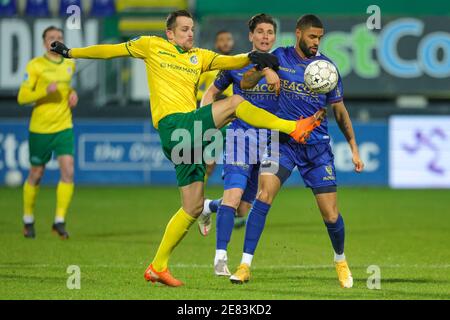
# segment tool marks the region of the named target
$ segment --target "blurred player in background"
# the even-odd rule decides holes
[[[311,188],[328,232],[334,251],[334,260],[341,287],[350,288],[353,284],[353,279],[344,254],[344,240],[345,236],[344,221],[337,208],[337,188],[334,163],[334,158],[331,148],[327,126],[328,122],[326,118],[317,129],[313,131],[306,145],[297,144],[289,138],[287,142],[281,142],[279,146],[279,155],[264,156],[262,161],[260,179],[260,188],[248,218],[244,246],[244,253],[238,270],[229,279],[234,283],[242,283],[250,280],[250,267],[256,247],[264,227],[266,217],[273,201],[282,185],[288,178],[295,167],[297,167],[307,187]],[[280,64],[281,92],[279,98],[279,110],[276,114],[285,119],[295,119],[301,116],[307,117],[329,104],[333,109],[336,120],[350,147],[352,154],[352,159],[356,172],[362,172],[364,165],[359,154],[352,123],[343,101],[343,87],[340,77],[336,88],[325,95],[313,93],[303,84],[303,76],[306,66],[311,62],[317,59],[329,59],[319,53],[318,48],[324,32],[323,25],[319,18],[313,15],[304,15],[298,21],[296,27],[296,47],[279,48],[273,52],[279,58]],[[253,87],[263,75],[260,71],[244,75],[243,87]]]
[[[71,109],[77,105],[78,99],[77,94],[71,86],[71,82],[75,69],[75,62],[51,51],[51,44],[55,41],[63,42],[63,30],[50,25],[43,33],[44,46],[46,50],[45,54],[30,61],[27,65],[25,79],[20,88],[17,100],[20,105],[34,104],[29,129],[29,147],[31,168],[27,179],[24,184],[23,190],[24,224],[24,235],[28,238],[35,238],[34,219],[34,209],[41,179],[44,173],[46,164],[50,161],[53,152],[56,156],[60,167],[60,180],[57,187],[56,215],[52,229],[63,239],[67,239],[69,235],[65,228],[65,217],[72,198],[74,187],[73,179],[74,165],[74,140]]]
[[[217,53],[224,55],[230,55],[233,49],[234,45],[234,40],[230,31],[222,30],[216,33],[215,42],[215,49]],[[213,83],[216,77],[220,70],[215,70],[207,72],[201,74],[198,85],[197,99],[200,104],[202,99],[206,91]],[[233,94],[232,85],[218,95],[217,100],[223,99],[223,98],[231,96]],[[204,103],[200,105],[205,105]]]
[[[307,119],[287,120],[281,119],[236,95],[197,109],[196,88],[201,73],[212,70],[221,69],[232,70],[242,68],[253,62],[261,69],[278,67],[278,62],[275,56],[268,53],[253,52],[231,56],[219,55],[211,51],[194,47],[194,22],[190,13],[184,10],[179,10],[168,15],[166,23],[166,39],[155,36],[146,36],[135,38],[125,43],[115,44],[96,45],[84,48],[76,48],[70,49],[60,42],[52,43],[52,50],[66,57],[106,59],[118,57],[130,57],[143,59],[146,65],[150,97],[150,103],[153,125],[158,129],[163,150],[166,156],[174,165],[181,198],[182,206],[169,221],[155,257],[144,273],[146,281],[160,282],[166,285],[176,287],[183,285],[181,281],[173,277],[168,268],[168,261],[173,250],[180,242],[201,213],[204,205],[204,185],[205,167],[202,150],[211,142],[203,140],[205,132],[222,127],[237,117],[256,127],[280,130],[294,137],[299,143],[304,143],[312,130],[320,124],[324,112],[319,113]],[[189,133],[190,139],[184,140],[172,136],[177,133],[182,134]],[[199,134],[197,127],[201,129]]]
[[[224,187],[223,198],[219,207],[220,200],[206,200],[204,210],[198,221],[202,234],[207,235],[210,229],[211,221],[211,212],[217,212],[216,233],[217,237],[216,246],[216,253],[214,261],[214,271],[217,276],[231,276],[227,264],[227,246],[230,240],[233,227],[233,220],[236,214],[244,221],[246,215],[250,209],[257,193],[260,162],[254,163],[250,162],[251,157],[249,153],[259,151],[259,144],[267,141],[259,141],[259,131],[241,120],[236,119],[228,126],[228,130],[242,130],[248,132],[251,128],[255,134],[248,137],[254,141],[241,141],[236,138],[228,142],[236,155],[239,150],[245,150],[245,157],[242,162],[227,158],[228,154],[224,153],[224,167],[223,171]],[[265,77],[261,78],[256,89],[242,90],[240,86],[243,74],[250,69],[256,71],[254,65],[250,65],[242,69],[229,71],[221,71],[215,81],[205,94],[202,103],[208,104],[214,101],[216,96],[233,84],[233,92],[240,95],[255,105],[273,113],[278,109],[278,103],[274,85],[268,86]],[[249,40],[253,46],[252,50],[263,52],[270,52],[276,40],[276,23],[271,16],[264,14],[257,14],[248,21],[249,33]],[[251,150],[251,145],[258,146],[258,150]],[[243,142],[245,145],[237,145]],[[227,145],[227,150],[231,147]]]

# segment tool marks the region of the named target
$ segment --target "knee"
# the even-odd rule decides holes
[[[337,208],[330,207],[322,212],[322,216],[323,220],[327,223],[332,223],[332,224],[336,223],[337,220],[339,215]]]
[[[203,210],[204,201],[202,198],[201,200],[189,203],[190,204],[185,204],[183,209],[190,215],[196,218],[201,214]]]
[[[223,201],[222,199],[222,204],[231,207],[235,209],[238,209],[239,206],[241,201],[242,192],[234,190],[230,191],[227,190],[224,194]]]
[[[231,101],[231,105],[234,107],[232,108],[236,108],[239,104],[245,100],[242,96],[238,95],[234,95],[230,97]]]
[[[268,190],[262,188],[258,193],[257,198],[260,201],[270,205],[272,204],[274,197],[273,193],[272,195]]]
[[[44,172],[44,167],[32,167],[30,170],[28,180],[32,185],[38,185],[40,182],[43,176]]]

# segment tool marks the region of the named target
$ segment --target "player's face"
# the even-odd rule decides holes
[[[311,27],[304,30],[297,29],[296,32],[298,46],[303,53],[306,57],[310,57],[316,55],[320,42],[320,41],[323,36],[325,30],[321,28]]]
[[[259,23],[256,27],[253,33],[251,31],[249,34],[249,39],[253,44],[253,50],[257,50],[263,52],[269,52],[272,48],[275,42],[276,38],[273,24],[267,23]]]
[[[62,32],[57,30],[51,30],[46,32],[44,40],[44,46],[47,52],[50,53],[54,53],[50,51],[51,45],[51,43],[56,42],[54,41],[64,42],[64,40]]]
[[[190,50],[193,46],[194,40],[194,23],[192,18],[186,17],[176,17],[176,24],[174,30],[167,30],[167,35],[168,39],[181,47],[186,51]]]
[[[234,40],[232,34],[228,32],[223,32],[225,33],[220,33],[216,38],[215,47],[218,52],[222,54],[229,54],[232,50],[234,46]]]

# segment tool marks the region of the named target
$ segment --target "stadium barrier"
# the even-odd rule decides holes
[[[161,185],[165,184],[172,185],[176,184],[175,176],[172,164],[166,159],[160,146],[159,136],[148,120],[121,121],[77,120],[74,127],[75,139],[75,180],[77,184],[102,185]],[[372,123],[368,124],[354,124],[361,154],[366,164],[366,172],[360,175],[354,174],[350,151],[344,138],[335,124],[330,125],[338,182],[344,185],[388,185],[387,161],[388,130],[386,123]],[[0,183],[4,183],[6,178],[11,175],[26,177],[29,168],[28,151],[28,125],[26,120],[0,120]],[[59,179],[58,164],[53,159],[48,165],[43,184],[55,184]],[[214,174],[209,180],[210,184],[221,184],[221,168],[219,164]],[[298,185],[302,183],[297,171],[287,182],[288,185]]]

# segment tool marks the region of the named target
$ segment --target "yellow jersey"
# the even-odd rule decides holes
[[[143,36],[131,40],[126,43],[126,47],[132,57],[140,58],[144,60],[146,66],[148,85],[150,93],[150,102],[153,125],[158,129],[158,122],[166,116],[175,113],[184,113],[194,111],[197,107],[197,101],[196,97],[200,75],[205,72],[213,69],[212,63],[219,55],[212,51],[206,49],[194,48],[187,51],[163,38],[155,36]],[[244,56],[242,60],[249,62]]]
[[[74,60],[61,58],[60,62],[51,60],[46,55],[32,59],[27,65],[25,79],[21,85],[18,95],[18,104],[29,104],[34,103],[32,114],[29,127],[30,132],[39,133],[55,133],[73,127],[71,110],[68,102],[70,93],[73,89],[71,87],[71,82],[75,69],[75,64]],[[57,82],[57,90],[49,95],[47,92],[47,86],[53,82]]]
[[[215,70],[213,71],[206,72],[202,74],[199,80],[197,96],[197,100],[200,102],[203,96],[210,86],[215,80],[220,70]],[[233,95],[233,86],[231,85],[221,93],[225,96],[228,97]]]
[[[157,128],[160,120],[168,115],[175,113],[186,113],[195,110],[197,105],[196,94],[201,73],[213,70],[227,70],[240,69],[248,65],[250,61],[247,54],[240,54],[232,56],[221,55],[209,50],[198,48],[193,48],[187,51],[163,38],[155,36],[142,36],[131,40],[125,43],[96,45],[83,48],[70,48],[70,56],[73,58],[106,59],[131,56],[131,57],[143,59],[146,66],[147,78],[150,95],[150,103],[153,125]]]

